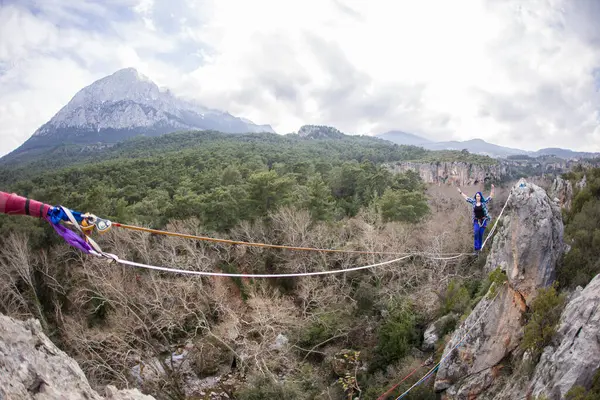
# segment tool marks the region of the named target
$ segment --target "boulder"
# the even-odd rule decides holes
[[[421,348],[424,351],[430,351],[434,350],[435,346],[438,341],[443,335],[445,330],[447,332],[452,330],[458,320],[459,316],[455,314],[449,314],[444,316],[443,316],[430,324],[427,328],[424,333],[424,339]]]
[[[130,390],[118,390],[112,386],[106,387],[106,396],[101,395],[92,389],[79,365],[65,353],[56,347],[44,333],[38,320],[32,319],[21,321],[0,314],[0,399],[73,400],[101,400],[105,399],[118,400],[151,400],[155,398],[143,394],[136,389]]]

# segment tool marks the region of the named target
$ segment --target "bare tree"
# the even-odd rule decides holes
[[[35,270],[34,263],[29,246],[28,238],[23,233],[11,233],[4,241],[3,246],[3,250],[0,256],[0,296],[2,296],[2,303],[5,310],[9,315],[25,317],[31,315],[39,319],[45,331],[48,325],[38,293],[34,274]]]

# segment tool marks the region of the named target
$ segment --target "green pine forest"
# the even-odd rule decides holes
[[[433,152],[411,146],[399,146],[375,138],[346,136],[342,139],[304,139],[294,135],[255,134],[237,135],[214,132],[183,132],[151,138],[137,138],[100,151],[86,150],[79,147],[61,146],[37,161],[1,167],[0,183],[4,191],[11,191],[55,205],[60,204],[79,210],[85,210],[116,221],[137,221],[155,228],[163,227],[171,219],[199,218],[206,229],[224,233],[242,221],[263,218],[278,207],[286,205],[308,209],[314,221],[335,220],[355,216],[361,208],[376,206],[385,220],[415,222],[427,214],[428,209],[419,177],[412,172],[394,175],[382,164],[403,161],[455,161],[494,163],[494,159],[460,152]]]

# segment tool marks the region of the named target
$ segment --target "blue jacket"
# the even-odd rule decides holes
[[[488,196],[486,199],[480,191],[475,194],[479,194],[481,198],[481,203],[485,218],[489,223],[491,220],[491,218],[488,212],[487,205],[487,203],[491,200]],[[475,220],[475,211],[474,211],[476,203],[476,199],[474,198],[470,198],[470,197],[465,200],[468,202],[473,206],[472,215],[472,219]]]

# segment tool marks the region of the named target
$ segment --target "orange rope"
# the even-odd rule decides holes
[[[370,251],[349,250],[333,249],[326,249],[306,247],[299,247],[250,242],[238,241],[225,239],[221,239],[194,235],[177,233],[135,226],[112,222],[112,226],[133,230],[165,235],[198,240],[237,245],[243,245],[267,248],[275,248],[292,250],[307,251],[329,252],[363,254],[370,255],[400,255],[415,254],[413,253],[384,252]]]
[[[427,361],[425,361],[419,366],[406,376],[399,382],[393,386],[387,391],[383,394],[376,399],[378,400],[383,400],[387,398],[397,387],[405,381],[417,371],[425,365],[426,365]]]

